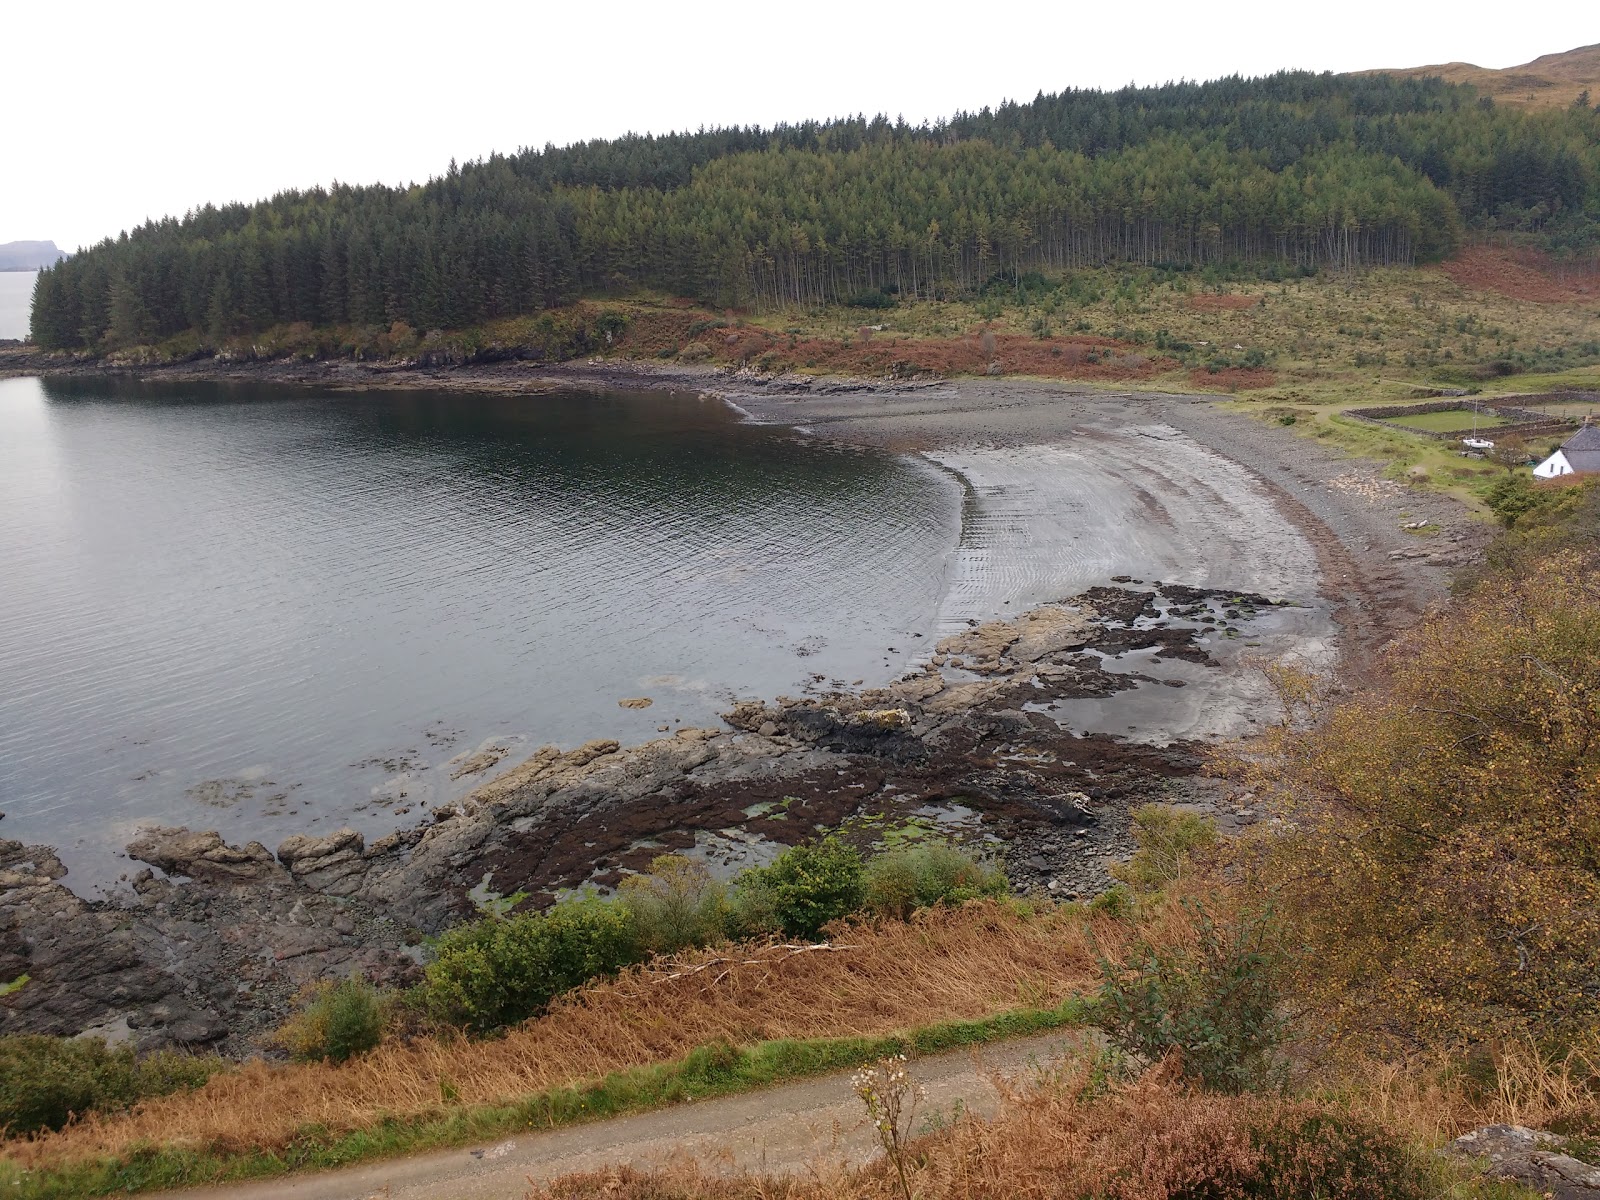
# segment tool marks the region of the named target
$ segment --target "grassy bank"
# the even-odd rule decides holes
[[[784,1077],[761,1072],[860,1063],[851,1046],[919,1031],[917,1045],[926,1048],[1037,1028],[1041,1012],[1069,1019],[1071,1001],[1091,987],[1097,970],[1092,938],[1116,947],[1128,936],[1123,923],[1081,910],[987,902],[931,911],[912,920],[857,927],[822,952],[781,945],[698,950],[579,989],[556,1001],[548,1013],[489,1040],[442,1035],[395,1040],[346,1063],[267,1064],[259,1061],[214,1076],[197,1090],[151,1098],[131,1113],[91,1115],[59,1132],[2,1144],[13,1179],[100,1180],[106,1187],[152,1186],[217,1177],[216,1172],[279,1170],[325,1165],[479,1136],[510,1112],[586,1110],[582,1088],[619,1074],[634,1081],[617,1087],[640,1104],[656,1103],[686,1078],[669,1064],[705,1063],[706,1047],[772,1047],[725,1077],[729,1087]],[[836,1048],[793,1052],[777,1048],[797,1044]]]
[[[442,1100],[438,1111],[391,1119],[341,1133],[314,1126],[300,1128],[281,1149],[159,1146],[138,1147],[117,1158],[29,1170],[0,1162],[0,1187],[17,1200],[65,1200],[272,1177],[296,1171],[330,1169],[366,1161],[457,1146],[743,1092],[859,1066],[864,1062],[894,1054],[930,1054],[1070,1026],[1082,1019],[1082,1003],[1072,998],[1051,1009],[1017,1009],[978,1020],[940,1022],[882,1036],[770,1040],[740,1047],[723,1042],[702,1046],[674,1061],[616,1071],[589,1082],[542,1090],[508,1103],[452,1107]]]

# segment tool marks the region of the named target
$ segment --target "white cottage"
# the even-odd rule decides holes
[[[1600,426],[1586,424],[1549,457],[1534,468],[1533,474],[1538,478],[1547,479],[1563,475],[1588,472],[1600,472]]]

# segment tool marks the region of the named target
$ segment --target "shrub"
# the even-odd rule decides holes
[[[815,939],[826,924],[857,911],[863,903],[863,865],[858,851],[831,835],[814,844],[795,846],[785,851],[770,866],[744,871],[736,881],[733,899],[735,928],[746,937],[777,933],[788,937]]]
[[[1579,551],[1569,548],[1517,575],[1489,578],[1453,610],[1426,619],[1390,652],[1384,686],[1329,705],[1311,729],[1273,731],[1255,747],[1246,769],[1267,803],[1294,806],[1295,821],[1268,843],[1252,886],[1271,890],[1295,943],[1307,948],[1293,966],[1300,993],[1350,1037],[1395,1037],[1410,1041],[1475,1041],[1507,1035],[1570,1036],[1600,1028],[1600,783],[1594,751],[1600,731],[1600,579]]]
[[[1221,926],[1198,903],[1184,902],[1193,924],[1193,940],[1160,946],[1141,941],[1131,949],[1131,968],[1119,967],[1101,957],[1102,982],[1094,1021],[1120,1050],[1150,1063],[1176,1053],[1182,1074],[1209,1090],[1233,1093],[1257,1089],[1282,1080],[1283,1065],[1278,1052],[1284,1029],[1276,1010],[1276,977],[1280,963],[1270,914],[1245,914]]]
[[[1159,804],[1144,804],[1132,814],[1132,831],[1137,850],[1128,862],[1115,866],[1113,876],[1137,890],[1156,891],[1183,877],[1190,859],[1196,852],[1209,849],[1216,844],[1217,833],[1214,821],[1198,814]]]
[[[1277,1198],[1322,1196],[1379,1200],[1417,1200],[1433,1192],[1422,1170],[1393,1133],[1334,1110],[1320,1110],[1307,1105],[1297,1105],[1259,1121],[1250,1133],[1256,1160],[1255,1178],[1250,1181],[1249,1195]]]
[[[561,903],[546,913],[489,918],[448,931],[436,944],[433,961],[426,966],[425,1001],[437,1017],[481,1033],[511,1025],[542,1012],[555,997],[595,977],[613,975],[642,956],[631,914],[621,905],[586,900]]]
[[[1539,508],[1549,500],[1551,494],[1535,488],[1531,479],[1521,473],[1510,473],[1497,479],[1484,493],[1485,503],[1507,529],[1515,526],[1519,518]]]
[[[323,1061],[343,1062],[375,1048],[381,1043],[388,1016],[388,1005],[384,996],[364,980],[351,978],[335,983],[327,983],[316,989],[303,1009],[278,1030],[276,1039],[297,1062]]]
[[[1125,884],[1117,883],[1094,897],[1089,903],[1088,907],[1091,912],[1116,920],[1126,920],[1134,915],[1136,904],[1135,899],[1131,891]]]
[[[687,947],[705,945],[723,939],[728,913],[725,887],[715,881],[705,863],[676,855],[662,855],[652,860],[650,873],[624,878],[619,890],[622,900],[634,922],[641,948],[651,953],[672,953]]]
[[[874,856],[863,872],[863,896],[866,907],[880,917],[906,919],[917,909],[982,897],[1004,896],[1008,885],[1003,872],[979,862],[958,848],[944,843],[930,843],[903,847]]]
[[[102,1039],[66,1039],[35,1035],[0,1036],[0,1126],[10,1137],[64,1127],[72,1118],[93,1111],[115,1111],[128,1108],[142,1098],[198,1087],[224,1066],[220,1059],[166,1052],[139,1058],[131,1047],[108,1048]]]
[[[894,296],[881,289],[872,289],[857,292],[847,297],[844,302],[847,306],[870,309],[887,309],[895,306],[897,301]]]

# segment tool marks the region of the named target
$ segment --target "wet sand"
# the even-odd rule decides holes
[[[762,420],[791,422],[819,436],[866,443],[924,456],[960,474],[969,486],[963,536],[941,616],[953,620],[1005,612],[1121,574],[1321,601],[1335,628],[1298,631],[1311,639],[1331,634],[1348,670],[1363,670],[1377,650],[1447,596],[1452,572],[1478,555],[1491,532],[1451,498],[1383,478],[1380,465],[1226,409],[1221,396],[1101,391],[1039,380],[966,379],[932,386],[850,385],[861,390],[786,389],[783,380],[746,386],[726,378],[707,387]],[[1421,520],[1431,525],[1425,537],[1403,527]]]

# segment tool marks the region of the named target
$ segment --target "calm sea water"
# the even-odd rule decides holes
[[[33,289],[38,273],[31,271],[0,271],[0,339],[25,339],[28,334]]]
[[[960,524],[960,489],[928,463],[805,439],[784,428],[745,423],[721,404],[687,395],[576,392],[509,398],[413,393],[314,395],[221,385],[166,385],[0,380],[0,834],[62,846],[79,888],[127,868],[111,857],[141,823],[159,819],[264,840],[352,823],[372,835],[420,819],[422,808],[460,794],[475,778],[450,779],[468,753],[499,745],[512,761],[540,744],[609,736],[642,741],[662,726],[710,721],[735,693],[771,696],[823,679],[891,678],[930,631]],[[630,697],[653,699],[647,710],[619,708]]]

